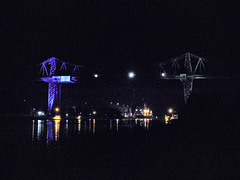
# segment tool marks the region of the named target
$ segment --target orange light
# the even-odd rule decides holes
[[[58,112],[59,112],[59,108],[55,108],[55,111]]]
[[[169,122],[169,116],[165,115],[165,123],[168,124]]]
[[[61,118],[61,116],[59,115],[57,115],[53,117],[53,119],[58,120],[62,119]]]
[[[174,112],[173,111],[173,109],[171,108],[167,111],[170,113]]]
[[[93,111],[94,116],[96,113],[96,111]]]

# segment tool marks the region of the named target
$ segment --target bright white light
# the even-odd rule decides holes
[[[38,111],[38,115],[40,116],[44,116],[46,114],[42,111]]]
[[[98,74],[94,74],[94,77],[97,78],[98,78]]]
[[[129,78],[134,78],[135,74],[133,72],[129,72],[128,74]]]
[[[164,73],[162,73],[161,76],[164,77],[167,75]]]

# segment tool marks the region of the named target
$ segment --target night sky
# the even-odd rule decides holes
[[[184,1],[90,1],[91,0],[72,3],[61,1],[56,3],[51,1],[47,3],[31,1],[23,2],[18,2],[4,1],[1,5],[0,15],[1,27],[1,83],[3,87],[15,87],[22,86],[27,87],[29,82],[32,82],[39,77],[39,63],[53,56],[65,61],[81,65],[85,65],[82,83],[91,86],[91,83],[84,82],[84,80],[91,80],[90,76],[94,73],[99,73],[102,81],[111,86],[117,86],[118,82],[127,80],[127,72],[131,70],[135,71],[136,75],[136,81],[153,81],[156,74],[156,63],[181,55],[188,52],[207,58],[210,62],[230,71],[234,73],[238,72],[238,68],[240,56],[240,36],[239,5],[227,1],[223,2]]]

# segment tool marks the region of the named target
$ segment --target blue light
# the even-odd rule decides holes
[[[61,82],[70,82],[71,80],[70,81],[70,76],[61,76]]]

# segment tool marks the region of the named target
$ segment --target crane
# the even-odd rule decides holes
[[[41,66],[40,71],[40,75],[42,72],[42,76],[39,81],[43,81],[48,83],[48,115],[51,115],[54,106],[58,107],[60,106],[61,96],[61,85],[64,83],[75,83],[77,80],[77,76],[80,67],[84,67],[81,65],[77,65],[62,61],[57,58],[53,57],[50,58],[40,63]]]
[[[195,55],[188,52],[186,53],[178,57],[159,63],[158,66],[160,74],[160,79],[169,80],[179,80],[182,82],[184,91],[184,100],[185,104],[186,104],[192,92],[193,88],[193,80],[204,79],[208,77],[205,75],[206,71],[206,67],[205,63],[207,62],[207,59]]]

